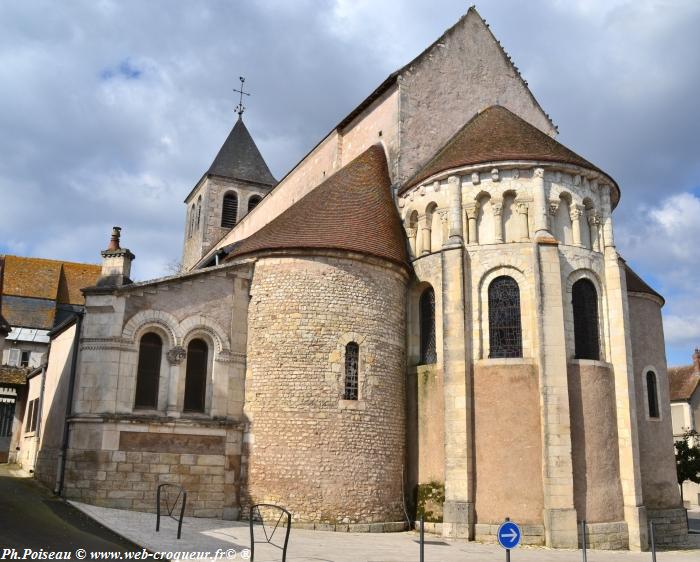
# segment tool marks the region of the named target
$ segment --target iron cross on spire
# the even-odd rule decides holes
[[[244,86],[245,78],[240,75],[239,79],[241,83],[241,87],[239,91],[239,89],[232,90],[240,94],[239,104],[237,105],[235,109],[238,114],[240,119],[245,110],[245,106],[243,104],[243,95],[250,96],[250,93],[244,91]]]

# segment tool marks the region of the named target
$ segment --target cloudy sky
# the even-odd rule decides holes
[[[328,131],[392,71],[409,61],[467,11],[468,3],[454,0],[352,0],[126,1],[93,0],[58,2],[0,2],[0,253],[96,262],[114,223],[124,227],[123,241],[136,255],[134,278],[145,279],[164,274],[180,255],[185,208],[181,202],[210,163],[233,123],[239,74],[252,92],[245,121],[278,179]],[[560,140],[610,173],[622,187],[622,201],[616,212],[616,240],[622,255],[666,298],[665,324],[670,364],[688,363],[692,347],[700,345],[700,278],[695,252],[700,240],[700,3],[695,0],[531,0],[527,2],[486,0],[476,6],[523,73],[537,99],[560,128]]]

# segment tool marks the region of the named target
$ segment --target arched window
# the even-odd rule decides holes
[[[345,354],[345,373],[344,396],[344,400],[358,400],[359,376],[358,368],[359,364],[359,345],[355,342],[351,342],[346,345]]]
[[[227,228],[232,228],[236,225],[238,209],[238,198],[236,193],[230,192],[223,196],[221,226]]]
[[[436,347],[435,318],[435,294],[432,287],[428,287],[421,295],[419,303],[420,348],[420,364],[433,364],[437,362]]]
[[[194,229],[195,211],[195,207],[194,202],[190,208],[188,226],[188,237],[191,237],[193,233]]]
[[[509,276],[499,276],[490,283],[488,290],[489,324],[489,344],[490,351],[489,358],[507,358],[522,357],[522,339],[520,305],[519,288],[517,282]]]
[[[162,346],[162,340],[157,334],[150,332],[143,335],[140,341],[137,371],[135,399],[134,408],[140,408],[153,409],[157,408]]]
[[[248,201],[248,213],[250,213],[258,204],[261,200],[261,198],[262,197],[254,195],[256,196],[251,196]]]
[[[650,418],[659,418],[660,416],[659,409],[657,384],[656,375],[653,371],[647,371],[646,376],[647,395],[648,403],[648,413]]]
[[[598,304],[597,292],[592,282],[587,279],[580,279],[573,284],[572,291],[572,303],[574,323],[575,359],[588,359],[599,360],[600,356],[599,347]]]
[[[201,212],[202,199],[201,195],[200,195],[197,201],[196,220],[196,230],[199,230],[200,226]]]
[[[187,358],[184,401],[184,410],[191,412],[204,412],[208,357],[208,345],[201,339],[193,339],[189,344],[187,350]]]

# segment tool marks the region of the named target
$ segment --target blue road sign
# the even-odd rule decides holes
[[[504,548],[509,550],[517,547],[520,543],[522,535],[521,530],[517,524],[510,521],[506,521],[500,525],[497,535],[499,544]]]

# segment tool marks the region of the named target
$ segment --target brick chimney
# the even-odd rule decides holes
[[[694,352],[692,357],[693,361],[693,373],[696,374],[700,375],[700,349],[696,348]]]
[[[120,243],[120,237],[121,227],[115,226],[112,231],[112,233],[108,247],[101,252],[102,258],[102,268],[101,275],[97,283],[98,286],[119,286],[131,283],[130,275],[131,263],[135,257],[128,249],[121,248]]]

